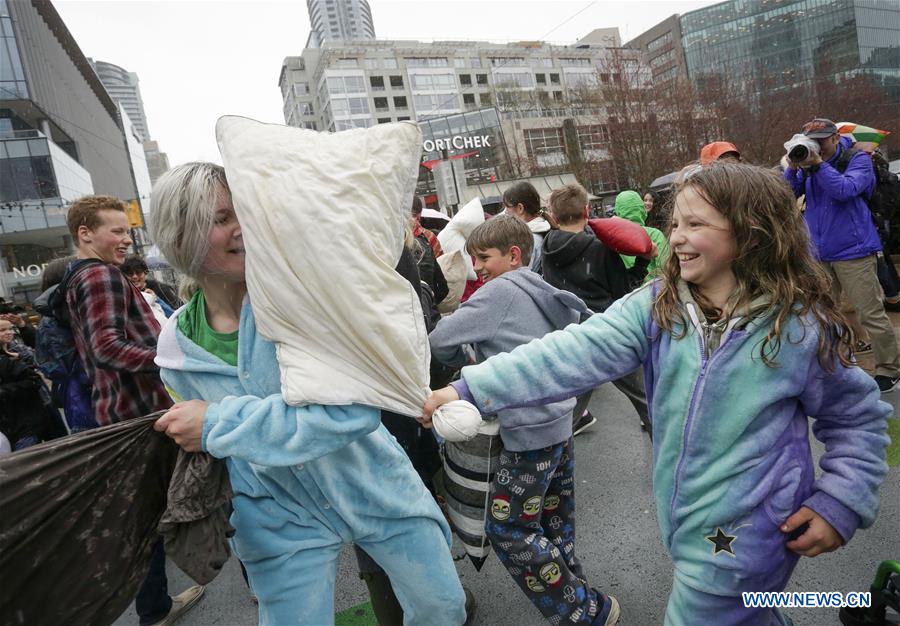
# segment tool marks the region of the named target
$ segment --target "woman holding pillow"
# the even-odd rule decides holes
[[[243,240],[222,166],[209,163],[190,163],[172,169],[160,178],[153,190],[152,237],[170,264],[192,280],[183,287],[189,303],[174,313],[160,335],[157,360],[163,380],[178,403],[156,422],[156,429],[164,432],[189,452],[204,451],[226,461],[234,493],[232,523],[236,530],[231,546],[248,571],[252,591],[259,597],[260,624],[332,624],[337,557],[343,544],[355,543],[386,570],[403,609],[405,624],[461,625],[465,620],[464,596],[449,550],[450,532],[444,517],[398,444],[381,424],[379,409],[360,405],[327,406],[321,405],[289,406],[283,400],[274,345],[258,334],[245,283]]]

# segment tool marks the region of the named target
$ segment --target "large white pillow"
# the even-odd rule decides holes
[[[484,221],[484,211],[479,198],[474,198],[460,209],[457,213],[437,236],[442,248],[445,253],[461,250],[467,269],[467,280],[476,280],[477,277],[470,256],[465,250],[466,241],[473,230]]]
[[[276,344],[284,399],[288,404],[366,404],[409,415],[419,415],[427,393],[430,352],[420,303],[411,285],[394,270],[400,256],[419,165],[422,136],[417,125],[408,121],[331,134],[260,122],[236,116],[224,116],[216,124],[217,140],[245,242],[247,285],[260,334]]]

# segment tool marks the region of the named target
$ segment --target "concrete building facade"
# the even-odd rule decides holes
[[[326,42],[376,39],[371,11],[367,0],[307,0],[311,31],[307,47],[319,47]]]
[[[287,125],[332,132],[406,120],[431,123],[422,128],[427,139],[460,137],[460,149],[445,154],[437,142],[426,142],[422,158],[427,162],[475,151],[465,158],[465,170],[472,183],[484,182],[492,177],[518,178],[564,171],[574,146],[597,162],[609,160],[607,117],[600,107],[583,105],[583,94],[621,78],[615,68],[623,64],[636,70],[629,77],[649,84],[650,70],[641,66],[639,51],[619,47],[618,29],[600,29],[568,47],[534,41],[503,44],[461,41],[377,41],[329,42],[318,48],[306,48],[301,56],[285,58],[279,79]],[[490,163],[484,162],[484,151],[465,144],[465,136],[448,122],[435,134],[435,120],[465,120],[468,114],[493,109],[503,146],[491,146]],[[590,186],[599,191],[614,184],[607,168],[598,167]],[[572,127],[568,140],[564,128],[567,119]],[[483,120],[473,124],[476,129],[484,127]]]
[[[139,197],[119,110],[50,1],[18,2],[0,0],[0,33],[2,37],[3,65],[0,72],[0,265],[0,296],[24,303],[36,296],[44,263],[73,250],[65,221],[70,202],[85,194],[103,193],[129,200]]]
[[[150,136],[147,119],[141,95],[138,77],[136,73],[128,71],[117,65],[107,62],[89,59],[102,83],[111,97],[125,109],[131,122],[139,133],[141,142],[149,140]]]
[[[676,79],[688,79],[688,74],[684,54],[679,15],[673,15],[626,43],[626,47],[633,48],[641,51],[644,56],[644,60],[651,69],[654,84],[661,85]]]
[[[166,153],[162,152],[159,148],[158,142],[152,140],[143,142],[143,147],[149,174],[151,185],[155,183],[162,174],[170,169],[169,161]]]

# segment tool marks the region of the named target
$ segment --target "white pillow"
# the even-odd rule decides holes
[[[467,401],[458,400],[447,403],[435,410],[432,416],[432,421],[435,432],[445,440],[456,443],[472,440],[475,436],[480,434],[493,436],[499,434],[499,424],[496,420],[492,421],[484,421],[476,407]]]
[[[445,254],[457,250],[461,250],[467,269],[467,280],[476,280],[477,277],[470,256],[465,250],[466,241],[473,230],[484,221],[484,212],[479,198],[474,198],[457,213],[437,236],[443,250]]]
[[[232,115],[218,119],[216,134],[245,245],[247,285],[259,333],[276,344],[284,399],[288,404],[365,404],[412,416],[419,415],[428,393],[429,349],[420,302],[410,284],[394,270],[400,256],[419,165],[422,136],[417,124],[408,121],[333,134],[263,123]]]
[[[437,306],[438,311],[443,315],[451,314],[459,308],[461,298],[465,291],[466,283],[467,268],[465,259],[468,255],[464,251],[456,250],[449,253],[442,254],[437,260],[448,286],[448,294]]]

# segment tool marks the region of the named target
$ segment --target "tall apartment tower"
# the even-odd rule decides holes
[[[96,72],[102,83],[112,98],[121,104],[135,128],[141,134],[140,141],[148,141],[150,137],[146,117],[140,92],[138,75],[111,63],[91,60]]]
[[[367,0],[307,0],[311,31],[307,47],[316,48],[329,41],[370,40],[375,39],[375,35],[371,11]]]

